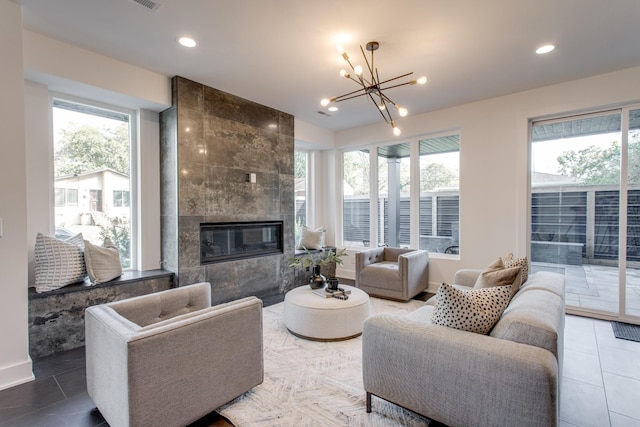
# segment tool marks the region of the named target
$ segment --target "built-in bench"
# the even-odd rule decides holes
[[[34,288],[29,288],[29,314],[28,318],[29,328],[30,357],[36,358],[79,347],[84,345],[84,311],[86,307],[165,290],[175,286],[175,274],[166,270],[151,270],[149,271],[125,271],[121,277],[102,284],[92,285],[87,281],[77,284],[69,285],[56,290],[42,293],[36,293]]]

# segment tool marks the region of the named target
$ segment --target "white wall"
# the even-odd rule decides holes
[[[1,148],[0,163],[0,217],[3,223],[2,235],[0,239],[0,290],[2,294],[0,301],[0,365],[0,390],[32,380],[31,363],[28,351],[27,312],[27,215],[26,180],[27,172],[25,146],[25,88],[23,78],[22,55],[22,16],[20,6],[7,0],[0,0],[0,55],[2,59],[0,85],[0,130],[0,144]]]
[[[528,253],[529,227],[528,186],[529,173],[528,150],[528,119],[620,105],[640,101],[640,67],[578,80],[405,118],[402,124],[403,138],[458,128],[461,133],[460,179],[461,251],[459,260],[432,258],[430,262],[430,289],[435,291],[439,283],[451,281],[456,270],[460,268],[482,268],[499,256],[512,251],[519,257]],[[336,132],[336,147],[343,148],[360,146],[380,141],[380,135],[386,135],[383,122],[375,125]]]

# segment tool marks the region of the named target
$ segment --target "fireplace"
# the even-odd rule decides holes
[[[200,223],[200,257],[201,265],[240,259],[257,257],[283,253],[283,221],[258,221],[253,222],[213,223]]]

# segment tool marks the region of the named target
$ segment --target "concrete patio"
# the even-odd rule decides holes
[[[614,267],[595,265],[563,265],[533,262],[531,266],[532,272],[541,271],[554,271],[565,275],[566,281],[566,303],[568,307],[576,307],[584,309],[601,311],[614,314],[618,312],[619,298],[619,290],[618,269]],[[627,268],[626,291],[626,314],[640,318],[640,269]]]

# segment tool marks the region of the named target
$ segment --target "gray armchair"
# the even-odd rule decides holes
[[[198,419],[259,384],[263,382],[263,361],[262,302],[254,296],[211,307],[210,283],[201,283],[101,305],[89,307],[85,310],[87,390],[99,410],[110,425],[114,427],[147,425],[184,426]]]
[[[370,295],[389,299],[405,301],[410,299],[427,288],[428,284],[428,268],[429,256],[427,251],[421,250],[383,247],[369,249],[356,253],[355,285]]]

